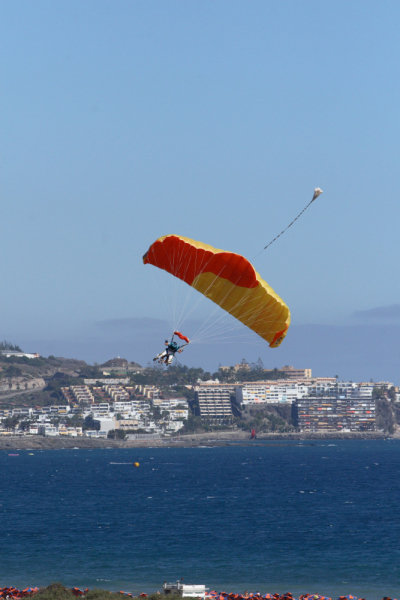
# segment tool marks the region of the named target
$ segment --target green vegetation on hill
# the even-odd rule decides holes
[[[176,386],[195,385],[199,381],[207,381],[211,379],[217,379],[222,383],[231,383],[247,381],[274,380],[285,378],[285,373],[276,369],[269,371],[265,370],[261,358],[255,363],[249,363],[243,358],[238,369],[234,367],[226,368],[220,367],[218,371],[213,373],[206,371],[199,367],[188,367],[176,361],[173,365],[167,368],[157,363],[150,364],[140,373],[131,375],[131,379],[135,384],[163,386]]]
[[[14,345],[6,340],[2,341],[4,342],[0,342],[0,351],[13,351],[22,352],[21,348],[17,345]]]
[[[45,588],[41,588],[33,597],[37,600],[73,600],[76,598],[71,589],[67,588],[61,583],[53,583]],[[84,598],[87,600],[120,600],[123,596],[119,593],[101,589],[94,589],[85,593]],[[159,594],[152,594],[147,597],[151,600],[159,600],[160,596]],[[181,596],[175,595],[169,595],[169,600],[181,600]]]
[[[242,414],[243,419],[240,426],[242,430],[247,431],[254,429],[257,433],[270,432],[280,432],[278,433],[296,431],[296,424],[292,410],[291,404],[283,404],[281,405],[256,406],[252,405],[246,407]]]
[[[5,363],[13,363],[23,365],[27,365],[37,367],[42,367],[45,365],[45,361],[40,358],[29,358],[25,356],[21,357],[15,356],[10,356],[8,357],[4,355],[0,355],[0,362]]]
[[[10,366],[4,366],[2,367],[2,371],[0,371],[0,378],[9,377],[9,378],[21,376],[23,372],[22,371],[21,369],[13,365],[8,365]]]
[[[235,367],[225,368],[219,368],[218,372],[212,376],[219,378],[219,381],[228,383],[248,381],[275,380],[285,378],[285,373],[277,369],[269,370],[269,371],[265,369],[260,357],[256,363],[249,363],[243,358],[237,370]]]
[[[394,388],[393,387],[388,390],[380,387],[375,386],[373,389],[372,394],[372,398],[375,399],[388,399],[392,401],[393,402],[395,402],[396,398],[396,393]]]
[[[54,405],[59,405],[65,404],[65,399],[60,388],[65,387],[80,385],[84,384],[83,378],[72,377],[65,374],[62,378],[54,378],[48,381],[47,385],[44,389],[44,392],[50,392],[50,397]]]

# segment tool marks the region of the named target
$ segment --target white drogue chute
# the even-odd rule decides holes
[[[324,192],[319,188],[315,188],[314,193],[312,200],[313,201],[321,194]]]

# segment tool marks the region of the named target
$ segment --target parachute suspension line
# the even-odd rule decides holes
[[[186,321],[189,316],[198,305],[201,302],[207,297],[206,294],[216,281],[219,277],[225,268],[225,264],[217,275],[216,274],[206,289],[205,292],[201,293],[199,292],[200,296],[196,302],[187,314],[182,322]],[[210,261],[214,258],[211,256],[203,266],[200,262],[201,269],[206,268]],[[188,298],[192,290],[197,290],[193,286],[189,286],[190,289],[188,293]],[[212,314],[219,308],[217,305]],[[205,322],[207,322],[210,317],[208,317]],[[205,324],[204,322],[200,328]]]
[[[201,343],[205,340],[216,341],[211,339],[218,336],[220,340],[220,334],[235,330],[241,329],[245,326],[239,322],[230,323],[226,322],[231,318],[235,319],[230,312],[225,312],[217,319],[205,327],[206,324],[220,308],[217,304],[213,311],[191,339],[191,343]],[[168,257],[172,272],[175,274],[179,271],[181,264],[188,254],[182,251],[179,257],[175,251],[173,255]],[[190,296],[196,288],[189,286],[189,288],[184,305],[178,320],[175,313],[173,320],[174,325],[173,330],[179,329],[182,315]],[[243,316],[246,316],[250,313],[260,313],[259,306],[262,310],[263,301],[260,299],[260,303],[248,310]],[[251,295],[251,290],[248,290],[245,296],[241,299],[232,307],[232,311],[240,305],[245,305],[247,301],[247,296]],[[182,323],[188,318],[190,314],[196,307],[207,296],[200,294],[199,298],[189,312],[182,321]],[[213,279],[205,292],[208,291],[224,270],[225,265]],[[174,277],[175,281],[174,289],[176,290],[183,285],[184,281]],[[206,261],[205,265],[201,265],[202,261],[200,262],[201,268],[205,268],[212,259],[212,257]],[[185,276],[190,265],[188,262],[184,275]],[[225,295],[224,300],[231,294],[231,290]],[[237,335],[234,337],[244,337],[250,334],[242,334],[242,336]],[[195,255],[195,268],[197,265],[197,255]],[[245,343],[264,343],[253,341]],[[236,280],[237,284],[241,276]],[[224,339],[232,339],[232,337],[225,338]],[[263,323],[267,322],[264,318]]]
[[[207,331],[211,327],[212,327],[219,321],[223,319],[229,319],[229,317],[233,317],[232,312],[237,308],[242,305],[246,304],[248,295],[251,295],[251,289],[249,289],[242,298],[238,300],[232,308],[216,320],[212,322],[204,329],[206,324],[213,316],[218,309],[219,305],[216,306],[213,311],[205,321],[196,332],[194,339]],[[233,290],[232,287],[225,296],[222,301],[223,303],[226,299]],[[241,316],[246,316],[250,312],[254,312],[255,308],[251,308],[247,313]],[[211,287],[215,280],[215,278],[209,286],[206,291]],[[241,277],[241,274],[236,281],[235,285],[237,284]],[[224,268],[223,268],[216,278],[218,278]],[[257,306],[262,306],[262,300],[260,300],[260,304]]]
[[[187,264],[186,265],[183,277],[184,279],[190,267],[190,262],[184,262],[190,250],[189,244],[185,252],[185,246],[183,246],[181,251],[174,250],[171,256],[162,245],[164,253],[170,265],[171,272],[174,276],[173,287],[173,293],[168,304],[172,303],[173,318],[172,321],[174,331],[178,329],[184,323],[200,301],[204,300],[204,296],[200,294],[200,297],[196,303],[187,314],[183,317],[187,304],[194,290],[197,292],[197,290],[176,276],[183,264]],[[188,288],[184,302],[178,316],[178,309],[180,293],[183,289],[183,285],[188,285]],[[213,258],[212,256],[202,265],[202,259],[199,264],[203,270]],[[208,290],[219,276],[217,275],[209,286]],[[197,265],[197,253],[195,256],[195,270]]]
[[[196,332],[194,336],[194,342],[197,339],[203,339],[209,336],[215,327],[218,321],[221,321],[220,325],[216,327],[223,330],[227,325],[222,320],[227,320],[231,317],[233,317],[232,312],[234,312],[236,308],[247,303],[247,297],[252,294],[250,288],[243,297],[235,303],[235,304],[230,310],[223,314],[217,319],[213,321],[205,328],[206,323],[210,320],[218,309],[220,305],[217,305],[209,316]],[[258,306],[262,308],[263,302],[260,298],[260,303],[255,307],[251,308],[241,316],[247,316],[247,314],[257,312],[257,317],[260,313],[260,310],[257,310]],[[233,289],[232,287],[225,296],[222,301],[225,301]],[[240,328],[244,325],[242,323],[236,327],[231,327],[231,329]],[[241,274],[235,283],[236,285],[240,279]]]
[[[196,332],[194,336],[194,341],[208,337],[209,334],[217,328],[221,331],[225,330],[227,325],[224,321],[228,321],[230,317],[234,316],[229,312],[224,312],[221,316],[214,320],[206,326],[207,322],[211,320],[220,307],[218,303],[209,316],[202,324]],[[244,303],[246,296],[250,295],[251,290],[248,290],[243,298],[238,301],[230,310],[233,311],[240,305]],[[229,330],[243,327],[242,323],[232,326]],[[225,266],[211,283],[207,290],[212,286],[215,280],[222,272]],[[230,294],[233,288],[225,295],[222,301],[224,301]],[[235,283],[236,284],[240,280],[241,274]],[[216,324],[221,321],[219,325]]]
[[[226,328],[226,323],[223,322],[224,319],[234,318],[232,312],[241,306],[245,306],[248,301],[246,297],[250,295],[251,291],[250,289],[230,310],[231,311],[225,313],[206,327],[204,327],[207,321],[203,324],[195,334],[194,341],[196,341],[212,335],[219,330],[223,333]],[[258,322],[257,320],[261,313],[265,311],[263,300],[260,297],[260,302],[255,306],[250,306],[248,310],[242,314],[242,318],[250,314],[254,315],[254,318],[252,322],[253,325]],[[260,324],[265,324],[273,321],[268,321],[266,318],[269,314],[265,314]],[[218,304],[213,312],[207,320],[209,320],[218,308]],[[239,322],[237,326],[240,328],[244,325]],[[217,324],[218,320],[222,322],[218,326]],[[224,297],[224,301],[229,294],[229,293]],[[233,326],[229,329],[236,329]]]
[[[240,322],[236,323],[233,316],[229,312],[210,324],[202,331],[196,332],[192,342],[200,342],[206,339],[209,339],[234,330],[241,330],[245,325]],[[256,313],[256,320],[253,321],[253,324],[257,322],[257,317],[262,313],[264,309],[262,300],[257,306],[251,307],[246,313],[242,314],[242,317],[246,317],[247,315]],[[233,323],[224,322],[223,318],[229,319],[229,318],[233,319]],[[269,322],[264,317],[260,323],[265,324]],[[235,337],[242,337],[237,335],[235,333]],[[219,325],[217,321],[221,321]]]
[[[163,281],[160,286],[154,275],[155,284],[162,288],[165,300],[168,307],[169,316],[169,320],[172,326],[172,331],[179,329],[180,321],[184,322],[199,303],[204,300],[205,296],[189,285],[184,304],[181,310],[178,318],[177,311],[179,294],[185,282],[175,276],[184,262],[190,249],[190,246],[185,253],[184,247],[178,252],[175,248],[173,253],[167,253],[166,249],[162,246],[174,277],[171,282],[172,288],[172,294],[170,288],[166,289],[166,285]],[[186,307],[189,297],[195,292],[199,293],[199,298],[188,314],[182,319]],[[203,270],[213,258],[212,256],[204,263],[201,259],[199,267]],[[216,275],[206,290],[210,289],[215,281],[225,268],[223,267],[218,275]],[[153,254],[155,265],[160,269],[155,252]],[[183,275],[184,279],[190,266],[190,263],[188,262]],[[197,272],[197,253],[195,256],[195,272]],[[232,316],[227,313],[223,315],[228,318]],[[237,328],[244,327],[239,322]],[[217,304],[215,311],[219,308]]]
[[[164,285],[162,286],[166,303],[168,308],[169,318],[170,324],[173,331],[177,330],[177,310],[179,294],[182,283],[175,275],[170,282],[167,291]],[[179,256],[175,249],[172,255],[167,253],[166,249],[162,246],[167,260],[168,260],[172,273],[176,274],[178,271],[180,266],[185,258],[187,253],[183,257],[184,248]],[[157,255],[153,252],[154,261],[157,268],[161,268],[157,260]]]
[[[237,341],[241,344],[246,343],[254,345],[254,344],[259,345],[265,347],[265,342],[261,339],[249,340],[248,338],[249,334],[245,333],[246,334],[230,335],[222,336],[219,334],[210,338],[203,340],[196,340],[195,343],[199,344],[220,343],[232,343],[232,341]],[[247,337],[247,340],[242,338]]]
[[[217,275],[216,274],[204,292],[199,292],[200,296],[196,302],[192,307],[187,315],[186,315],[184,320],[186,320],[188,317],[198,305],[201,302],[206,298],[208,299],[206,295],[211,288],[215,282],[221,275],[226,266],[224,265]],[[214,309],[214,310],[204,322],[199,329],[201,329],[213,315],[219,308],[220,308],[218,304]],[[212,259],[212,257],[200,268],[204,269]],[[189,287],[192,289],[196,289],[191,286]],[[222,316],[230,315],[228,313]],[[237,281],[241,278],[239,277]],[[198,333],[196,332],[195,336]],[[229,295],[229,291],[227,295]]]
[[[172,319],[172,328],[174,332],[177,328],[177,310],[179,294],[181,283],[179,279],[175,275],[178,271],[186,255],[183,257],[184,249],[180,255],[174,250],[172,257],[167,252],[163,245],[162,246],[163,250],[170,265],[171,271],[174,275],[172,282],[172,294],[169,294],[169,299],[166,295],[166,301],[168,305],[171,305]],[[156,256],[154,252],[154,257]]]
[[[161,289],[163,293],[166,306],[167,306],[168,314],[169,315],[168,319],[170,323],[173,323],[174,318],[173,317],[173,310],[171,306],[170,302],[168,302],[168,298],[165,283],[164,283],[161,278],[161,282],[160,284],[160,279],[156,277],[156,273],[151,269],[153,273],[153,277],[156,288]],[[155,264],[156,267],[159,268],[157,263],[156,256],[154,256]]]
[[[186,258],[187,252],[185,254],[185,248],[183,247],[181,251],[177,251],[174,248],[173,259],[173,263],[171,269],[174,276],[174,293],[173,303],[174,305],[174,314],[175,316],[173,325],[174,331],[178,328],[178,320],[179,322],[178,312],[179,302],[178,302],[180,295],[181,285],[179,280],[176,276],[185,258]]]
[[[254,256],[252,260],[256,258],[265,250],[271,245],[295,223],[299,218],[307,209],[314,201],[319,195],[323,193],[323,191],[319,188],[315,188],[314,194],[312,199],[305,207],[289,225],[278,235],[270,242],[255,256]]]
[[[177,323],[177,328],[180,328],[183,323],[187,320],[188,314],[185,315],[186,308],[190,297],[192,296],[194,288],[183,281],[182,286],[184,282],[188,287],[185,299],[181,310],[179,316]],[[184,271],[183,280],[185,280],[188,271],[191,263],[187,260],[185,272]],[[197,272],[196,268],[197,266],[197,252],[195,255],[195,259],[194,272]],[[189,246],[184,258],[186,257],[190,249]]]
[[[236,329],[240,329],[245,326],[242,322],[235,325],[232,323],[230,328],[226,330],[227,323],[222,321],[225,319],[234,318],[230,312],[227,312],[204,328],[201,327],[194,339],[194,341],[201,340],[211,337],[220,333]],[[255,306],[250,307],[247,312],[243,313],[241,317],[245,317],[250,314],[254,314],[255,318],[252,323],[255,324],[259,315],[264,311],[263,300],[261,299],[259,303]],[[245,305],[247,302],[240,301],[231,309],[233,310],[241,304]],[[264,317],[261,324],[265,324],[269,322]],[[221,321],[219,325],[217,325],[218,321]],[[217,305],[216,309],[218,309]]]
[[[214,320],[212,320],[215,313],[220,309],[220,305],[216,305],[214,309],[207,318],[202,324],[196,332],[194,336],[194,340],[203,338],[207,335],[207,331],[210,332],[210,328],[212,331],[214,327],[225,327],[224,320],[228,321],[230,318],[234,318],[230,312],[224,312],[221,316]],[[233,311],[245,299],[243,298],[234,305],[231,310]],[[242,323],[238,322],[236,326],[238,328],[244,327]],[[226,299],[230,292],[228,292],[223,300]],[[249,296],[250,290],[245,293]],[[221,321],[220,325],[216,326],[219,321]],[[207,324],[211,319],[211,321],[207,326]]]

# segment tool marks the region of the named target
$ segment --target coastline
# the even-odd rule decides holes
[[[166,596],[159,591],[133,592],[110,590],[98,587],[91,589],[81,589],[77,587],[70,588],[61,583],[52,583],[45,587],[31,587],[20,590],[13,586],[5,587],[0,587],[0,597],[16,600],[21,600],[27,597],[31,598],[35,596],[41,600],[54,600],[55,597],[61,600],[73,600],[74,597],[83,597],[87,596],[90,600],[107,600],[108,598],[118,600],[122,595],[137,600],[141,598],[147,598],[150,600],[156,600]],[[291,592],[280,593],[264,593],[263,595],[259,592],[229,593],[225,592],[205,591],[205,593],[191,597],[200,600],[297,600]],[[331,597],[303,591],[303,593],[296,592],[295,595],[300,600],[332,600],[338,592]],[[174,591],[168,595],[171,600],[180,600],[182,595]],[[358,599],[354,596],[341,594],[337,600]],[[381,600],[393,600],[385,595]],[[379,599],[380,595],[374,597]],[[365,595],[372,599],[370,595]]]
[[[212,433],[190,434],[172,438],[122,441],[109,439],[80,438],[62,437],[46,437],[34,435],[30,436],[0,436],[0,451],[23,450],[78,449],[117,449],[157,447],[163,448],[171,447],[227,446],[233,443],[255,444],[266,441],[304,441],[356,439],[363,440],[380,440],[390,438],[395,440],[399,436],[389,436],[382,432],[371,432],[359,433],[355,432],[343,433],[331,432],[321,433],[273,433],[261,434],[254,440],[250,440],[248,432],[237,431],[233,432],[218,432]]]

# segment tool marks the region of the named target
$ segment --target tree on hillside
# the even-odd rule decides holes
[[[19,418],[17,416],[14,416],[10,417],[4,418],[2,422],[4,426],[5,426],[7,431],[14,431],[17,426],[19,422]]]
[[[4,342],[0,342],[0,351],[13,351],[22,352],[21,348],[17,345],[14,345],[6,340],[2,341]]]
[[[99,431],[100,429],[100,421],[96,420],[90,415],[89,415],[84,419],[83,426],[83,430],[95,430]]]
[[[124,440],[127,434],[126,431],[119,429],[115,429],[117,430],[109,430],[107,436],[108,439],[117,439]]]

